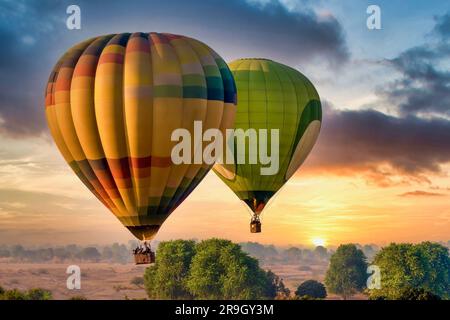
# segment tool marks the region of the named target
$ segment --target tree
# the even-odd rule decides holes
[[[18,259],[22,259],[24,258],[26,253],[25,254],[25,249],[20,245],[15,245],[14,247],[13,245],[11,252],[11,256]]]
[[[199,299],[250,299],[273,298],[267,296],[267,287],[269,283],[266,273],[260,268],[257,260],[244,253],[239,245],[232,243],[231,241],[219,239],[211,239],[200,242],[197,246],[196,253],[192,260],[190,273],[187,282],[187,286],[192,294]]]
[[[305,260],[313,260],[314,258],[314,254],[311,250],[307,249],[303,249],[302,252],[302,259]]]
[[[268,270],[266,274],[268,281],[268,288],[266,294],[267,297],[278,299],[288,299],[290,295],[290,291],[289,289],[285,287],[283,280],[277,275],[270,270]]]
[[[10,290],[5,290],[4,293],[0,296],[0,300],[27,300],[27,297],[26,293],[21,291],[17,289],[14,289]]]
[[[181,240],[161,242],[158,248],[155,265],[146,269],[144,276],[144,284],[148,296],[153,299],[267,299],[285,295],[289,296],[289,291],[284,285],[281,279],[271,272],[266,272],[259,267],[259,262],[243,251],[240,246],[227,240],[215,239],[209,239],[196,244],[194,241],[187,241]]]
[[[107,260],[108,261],[112,260],[113,256],[113,252],[111,248],[109,246],[105,246],[102,250],[101,256],[103,260]]]
[[[70,244],[65,247],[65,248],[69,255],[69,257],[73,258],[77,256],[81,249],[76,245],[74,244]]]
[[[124,263],[128,262],[131,256],[130,254],[130,250],[123,244],[114,243],[111,247],[112,255],[112,260],[113,262]]]
[[[2,257],[9,258],[11,255],[10,251],[8,249],[4,248],[0,248],[0,257]]]
[[[298,286],[297,291],[296,289],[295,295],[300,298],[304,297],[308,297],[316,299],[322,299],[326,298],[327,294],[325,287],[323,284],[317,281],[313,280],[306,280]]]
[[[186,279],[189,272],[191,261],[195,253],[195,241],[176,240],[174,241],[161,242],[158,248],[155,265],[146,269],[144,276],[144,282],[145,288],[149,297],[155,299],[186,299],[193,298],[186,286]]]
[[[92,247],[86,247],[85,249],[84,247],[80,253],[80,258],[84,260],[98,261],[101,257],[101,255],[97,249],[98,248]]]
[[[64,247],[54,248],[54,256],[62,261],[70,257],[70,254]]]
[[[52,297],[52,293],[50,291],[39,288],[35,288],[27,291],[21,291],[17,289],[7,290],[0,290],[0,300],[50,300],[54,297]]]
[[[401,300],[440,300],[442,299],[438,296],[422,288],[413,288],[407,287],[409,288],[402,289],[399,298]]]
[[[329,292],[341,295],[345,299],[359,291],[361,291],[365,287],[367,275],[366,273],[367,267],[366,258],[363,252],[353,244],[348,244],[344,245],[340,245],[336,251],[331,257],[329,267],[326,274],[325,281],[326,287]]]
[[[287,261],[294,262],[299,262],[302,258],[302,250],[296,247],[291,247],[284,251],[283,255]]]
[[[411,288],[421,289],[434,295],[446,299],[450,299],[450,260],[447,248],[437,243],[425,242],[416,245],[410,244],[392,244],[381,249],[375,256],[373,263],[379,267],[381,271],[381,288],[370,290],[369,295],[371,299],[387,299],[391,300],[404,299],[412,289]],[[412,293],[420,296],[422,293]]]
[[[52,294],[50,291],[43,289],[39,288],[35,288],[29,290],[26,295],[27,295],[27,300],[49,300],[53,299]]]
[[[328,253],[326,248],[322,246],[318,245],[320,246],[316,246],[316,248],[314,250],[314,254],[320,259],[324,259],[328,257]]]
[[[256,242],[247,242],[245,243],[240,243],[240,245],[243,251],[249,254],[250,256],[262,261],[266,259],[273,259],[278,256],[278,253],[276,249],[273,245],[265,246]]]

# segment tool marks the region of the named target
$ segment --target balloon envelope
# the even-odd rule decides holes
[[[69,165],[87,187],[136,237],[142,240],[151,239],[168,216],[194,189],[210,169],[210,164],[172,164],[171,151],[176,142],[171,140],[172,131],[182,127],[192,132],[195,121],[201,121],[204,130],[209,128],[222,129],[232,126],[235,112],[236,90],[233,78],[228,67],[217,53],[201,42],[183,36],[160,33],[124,33],[97,37],[81,43],[68,50],[57,63],[50,76],[46,91],[46,114],[49,128],[56,144]]]
[[[250,164],[248,156],[245,164],[216,164],[213,170],[255,214],[259,215],[273,195],[278,191],[303,163],[317,140],[321,125],[322,114],[320,99],[317,92],[311,82],[302,74],[296,70],[280,63],[265,59],[239,59],[228,64],[236,81],[238,102],[235,124],[235,129],[257,129],[279,129],[279,169],[276,174],[266,175],[261,175],[261,168],[269,166],[259,161],[255,164]],[[247,138],[245,148],[246,156],[252,151]],[[271,142],[271,136],[269,131],[266,150],[270,150]],[[234,150],[239,150],[234,139]]]

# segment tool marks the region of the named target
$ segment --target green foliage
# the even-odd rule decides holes
[[[407,289],[403,289],[400,296],[400,300],[440,300],[442,299],[438,296],[422,288],[405,288]]]
[[[191,261],[195,253],[195,241],[173,240],[175,241],[161,242],[158,248],[155,265],[146,269],[144,276],[145,287],[149,297],[153,299],[188,299],[192,297],[186,286],[186,279],[189,272]]]
[[[441,297],[430,292],[422,288],[415,288],[407,287],[399,290],[399,292],[395,300],[415,300],[430,301],[428,300],[434,301],[441,300]],[[384,296],[378,295],[373,295],[368,297],[371,300],[393,300]]]
[[[0,287],[0,300],[49,300],[53,299],[52,294],[50,291],[39,288],[29,289],[31,290],[25,291],[21,291],[17,289],[7,290],[6,290]]]
[[[426,292],[446,299],[450,299],[450,258],[447,248],[437,243],[424,242],[416,245],[410,244],[392,244],[384,248],[376,254],[373,263],[379,267],[381,271],[381,289],[374,289],[369,291],[370,298],[375,299],[382,298],[392,300],[403,299],[411,289],[410,288],[422,289]]]
[[[27,296],[26,293],[21,291],[17,289],[13,289],[11,290],[7,290],[1,295],[0,300],[27,300]]]
[[[250,299],[267,298],[266,293],[268,282],[265,271],[260,268],[257,260],[252,258],[242,251],[240,246],[227,240],[217,239],[210,239],[201,242],[197,246],[196,254],[192,260],[191,268],[187,283],[187,286],[192,294],[199,299]]]
[[[209,239],[196,244],[192,241],[177,240],[175,241],[161,242],[158,248],[155,265],[146,269],[144,276],[145,287],[149,298],[156,299],[257,299],[274,298],[279,294],[284,294],[288,291],[280,279],[272,273],[266,272],[259,267],[258,261],[242,251],[240,246],[227,240],[215,239]]]
[[[361,291],[365,287],[367,276],[366,272],[367,268],[366,258],[363,252],[357,248],[354,244],[347,244],[345,245],[340,245],[335,253],[331,257],[329,267],[326,274],[325,281],[326,287],[329,292],[341,295],[345,299],[357,292]]]
[[[289,299],[290,295],[290,289],[286,288],[281,278],[270,270],[268,271],[267,271],[266,275],[268,279],[268,285],[266,293],[267,298],[268,297],[282,300]]]
[[[30,300],[52,300],[52,294],[50,291],[39,288],[33,288],[35,289],[30,289],[27,293],[27,299]]]
[[[323,284],[317,281],[313,280],[306,280],[298,286],[297,291],[296,289],[295,295],[299,297],[300,298],[305,297],[317,299],[322,299],[326,298],[327,294],[325,287]]]

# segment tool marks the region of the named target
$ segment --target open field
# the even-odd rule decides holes
[[[295,291],[296,287],[301,283],[306,280],[313,279],[322,282],[325,276],[326,271],[328,264],[321,264],[306,266],[307,265],[291,264],[283,264],[276,263],[272,264],[263,264],[262,267],[267,270],[269,269],[282,278],[286,286],[291,290]]]
[[[123,265],[119,264],[97,263],[73,263],[80,267],[81,271],[81,290],[69,290],[66,286],[66,281],[69,274],[65,274],[69,263],[0,263],[0,285],[8,289],[17,288],[22,290],[39,287],[52,291],[54,299],[70,299],[72,296],[81,295],[89,299],[109,299],[120,300],[126,297],[139,299],[146,297],[145,290],[129,283],[134,277],[143,275],[145,267],[132,264]]]

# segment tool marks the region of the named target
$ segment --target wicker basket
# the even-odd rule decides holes
[[[253,233],[260,233],[261,231],[261,222],[259,221],[252,221],[250,224],[250,232]]]
[[[151,264],[155,262],[155,256],[154,252],[151,252],[147,253],[138,253],[134,254],[135,264]]]

